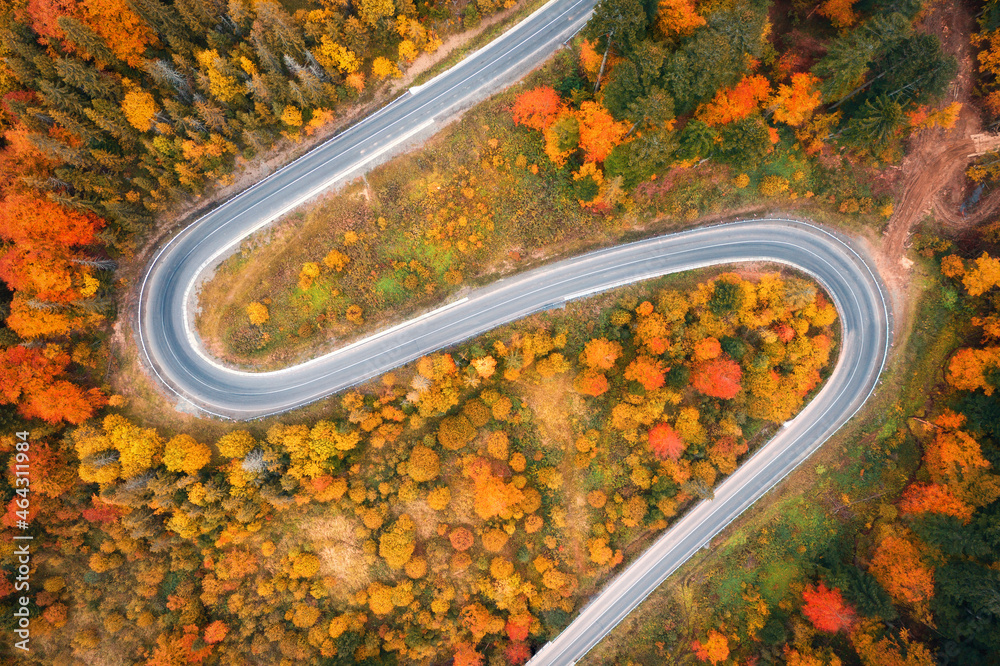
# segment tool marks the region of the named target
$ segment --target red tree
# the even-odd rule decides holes
[[[737,395],[741,389],[742,371],[740,365],[732,359],[726,358],[719,358],[714,360],[695,364],[691,377],[691,384],[700,392],[709,396],[724,399],[731,399]]]
[[[544,131],[555,119],[562,107],[562,103],[556,91],[551,86],[540,86],[519,95],[515,101],[512,111],[512,116],[515,123],[519,125],[523,125],[538,131]]]
[[[677,433],[672,427],[665,423],[659,423],[649,431],[649,445],[652,452],[656,457],[662,460],[671,459],[675,460],[679,459],[685,449],[685,445]]]
[[[803,599],[805,603],[801,612],[808,618],[817,629],[833,633],[843,630],[849,630],[853,625],[856,619],[856,614],[853,608],[843,600],[840,590],[836,588],[828,589],[822,581],[816,586],[807,586],[803,592]]]
[[[0,236],[14,243],[27,243],[33,246],[47,246],[62,247],[88,245],[94,242],[96,232],[103,227],[104,221],[92,214],[71,210],[43,198],[27,193],[12,193],[5,197],[0,207]]]
[[[504,655],[511,666],[519,666],[527,662],[531,657],[531,652],[527,643],[523,642],[513,642],[505,648]]]
[[[0,351],[0,403],[18,405],[18,410],[25,418],[40,418],[50,423],[65,421],[76,424],[84,421],[93,414],[94,409],[104,404],[104,396],[96,389],[87,391],[67,381],[55,379],[64,372],[70,361],[68,354],[61,352],[46,355],[42,350],[16,346]]]

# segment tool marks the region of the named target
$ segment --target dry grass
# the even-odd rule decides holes
[[[334,576],[338,582],[334,596],[345,600],[356,591],[367,587],[372,581],[370,569],[366,562],[366,557],[355,532],[360,523],[343,515],[310,517],[298,525],[298,530],[311,541],[320,560],[320,573],[325,576]]]
[[[563,537],[562,546],[573,554],[577,571],[590,567],[585,546],[591,527],[590,509],[586,501],[586,488],[582,481],[582,476],[574,463],[575,455],[574,425],[586,419],[588,407],[582,396],[572,389],[572,376],[565,374],[535,383],[520,382],[518,386],[518,393],[530,408],[544,447],[562,452],[560,470],[564,480],[561,492],[562,505],[566,515],[565,527],[561,530]]]

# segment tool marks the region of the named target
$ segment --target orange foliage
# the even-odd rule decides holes
[[[527,126],[538,131],[544,131],[556,118],[563,106],[557,92],[551,86],[540,86],[521,94],[516,98],[512,111],[512,117],[515,124]]]
[[[852,8],[857,0],[825,0],[819,7],[817,11],[820,15],[830,19],[835,28],[841,29],[849,27],[854,24],[857,18]]]
[[[10,193],[0,205],[0,236],[13,243],[60,248],[68,246],[87,245],[94,242],[96,232],[104,226],[104,221],[90,213],[83,213],[65,208],[44,198],[28,193]]]
[[[87,391],[67,381],[56,378],[64,372],[70,361],[69,355],[51,347],[44,350],[15,346],[3,350],[0,354],[0,403],[18,405],[18,410],[25,418],[40,418],[50,423],[65,421],[76,424],[81,423],[91,416],[95,409],[103,405],[105,401],[104,396],[96,389]]]
[[[665,381],[664,373],[666,369],[660,361],[652,357],[646,356],[639,356],[626,367],[624,375],[627,380],[639,382],[647,391],[654,390],[660,388],[664,385]]]
[[[916,545],[904,537],[889,534],[879,543],[871,562],[871,572],[894,600],[903,603],[919,604],[928,600],[933,596],[934,590],[933,568],[926,567],[921,559],[920,550]]]
[[[766,78],[760,75],[746,76],[732,88],[719,90],[712,101],[703,106],[697,114],[700,119],[711,126],[723,125],[745,118],[758,109],[759,104],[768,97],[771,91],[770,84]]]
[[[971,296],[978,296],[1000,284],[1000,258],[994,258],[984,252],[981,256],[972,262],[972,266],[966,269],[963,279],[963,284]]]
[[[961,102],[955,102],[941,109],[935,111],[926,105],[922,105],[912,110],[907,112],[910,127],[917,130],[938,127],[949,129],[953,128],[958,119],[962,106]]]
[[[678,460],[685,450],[686,446],[677,433],[672,427],[665,423],[659,423],[649,431],[649,445],[650,449],[655,456],[662,460],[670,459],[674,460]]]
[[[843,630],[850,630],[857,618],[854,609],[843,600],[840,590],[836,588],[828,589],[822,581],[816,586],[809,585],[803,591],[804,606],[802,612],[818,630],[834,633]]]
[[[988,469],[991,465],[983,456],[979,443],[965,431],[954,429],[946,429],[950,426],[956,428],[962,423],[954,417],[954,413],[947,412],[938,418],[937,422],[942,428],[932,442],[925,447],[924,461],[933,480],[952,486],[958,486],[964,478],[975,471]]]
[[[864,666],[933,666],[938,663],[933,654],[924,644],[910,640],[908,629],[902,629],[896,638],[890,634],[885,636],[880,622],[869,620],[863,623],[861,627],[852,634],[852,644]]]
[[[730,653],[728,643],[728,639],[722,634],[715,630],[710,630],[706,640],[702,642],[696,640],[692,642],[692,648],[696,656],[700,661],[710,663],[714,665],[721,663],[727,659]]]
[[[29,299],[19,292],[15,294],[10,306],[10,314],[6,320],[6,325],[24,339],[32,339],[40,337],[65,335],[84,326],[90,321],[94,321],[96,316],[84,317],[56,310],[36,309],[29,304]]]
[[[900,509],[904,514],[937,513],[954,516],[967,523],[974,512],[972,507],[953,495],[947,487],[936,483],[912,483],[906,489],[900,501]]]
[[[484,520],[488,520],[494,517],[509,518],[513,507],[521,501],[523,494],[513,483],[505,483],[503,479],[494,473],[490,462],[484,458],[476,458],[464,467],[464,475],[474,480],[474,508],[478,516]]]
[[[821,79],[807,73],[794,73],[791,77],[791,85],[780,85],[773,101],[774,106],[774,119],[794,127],[800,126],[811,117],[812,113],[822,102],[822,95],[818,88]]]
[[[580,358],[581,362],[588,367],[599,370],[609,370],[613,368],[618,358],[621,356],[622,350],[620,343],[608,340],[605,338],[596,338],[588,341]]]
[[[724,399],[732,399],[738,394],[741,388],[742,370],[739,364],[730,358],[720,358],[711,361],[699,363],[695,365],[691,375],[691,383],[693,387],[702,393],[709,396]]]
[[[451,531],[449,535],[449,539],[454,549],[460,552],[468,550],[473,545],[474,539],[473,534],[467,529],[462,526]]]
[[[467,643],[461,643],[455,647],[453,659],[454,666],[482,666],[483,662],[483,658],[481,654],[475,650],[474,646]]]
[[[141,66],[142,57],[148,45],[155,45],[157,41],[155,34],[146,23],[135,14],[126,0],[86,0],[83,4],[85,8],[84,21],[101,37],[116,56],[133,67]]]
[[[210,656],[214,648],[210,645],[195,651],[194,646],[199,637],[198,628],[194,624],[183,627],[183,633],[161,634],[157,639],[157,645],[150,659],[146,662],[146,666],[182,666],[186,664],[196,664],[200,663]]]
[[[607,392],[609,388],[609,383],[606,376],[602,373],[591,370],[587,370],[578,374],[574,381],[574,389],[580,393],[594,397],[597,397]]]
[[[587,101],[582,103],[578,114],[580,138],[580,146],[585,153],[584,158],[586,162],[603,162],[614,148],[622,143],[630,127],[627,123],[615,121],[611,115],[601,104]]]
[[[992,395],[995,387],[987,381],[987,373],[1000,367],[1000,347],[988,347],[984,349],[963,348],[957,351],[952,357],[948,364],[947,379],[952,386],[959,390],[974,391],[981,388],[987,396]]]
[[[581,42],[580,49],[580,65],[589,76],[594,79],[600,71],[600,67],[603,60],[603,54],[596,52],[595,43],[585,39]]]
[[[716,358],[722,353],[721,345],[718,339],[711,337],[707,337],[695,343],[693,350],[695,359],[699,361],[708,361]]]
[[[217,643],[222,641],[228,633],[228,626],[220,620],[217,620],[206,626],[204,633],[204,639],[206,643],[211,644]]]
[[[658,19],[657,24],[660,30],[667,36],[682,35],[687,35],[693,32],[696,28],[706,25],[706,20],[695,11],[695,3],[691,0],[660,0],[658,6]]]
[[[64,40],[65,36],[56,20],[61,16],[69,16],[83,22],[99,36],[116,56],[133,67],[141,66],[142,56],[148,46],[156,43],[156,36],[147,24],[135,14],[125,0],[86,0],[79,2],[72,0],[29,0],[27,10],[33,22],[32,27],[47,41],[53,39]],[[64,42],[62,47],[71,53],[77,50],[71,42]],[[80,54],[87,58],[92,54]]]

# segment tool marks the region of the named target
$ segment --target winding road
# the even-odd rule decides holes
[[[432,312],[308,362],[274,372],[245,372],[224,366],[207,354],[193,326],[194,298],[201,279],[244,238],[325,189],[353,178],[434,127],[437,122],[523,75],[583,26],[594,4],[593,0],[553,0],[482,50],[204,216],[169,241],[154,258],[142,283],[138,316],[139,355],[169,391],[204,413],[243,421],[295,409],[433,352],[538,311],[629,283],[699,267],[763,260],[791,266],[811,275],[828,291],[840,314],[841,346],[837,365],[821,391],[803,411],[716,489],[714,500],[701,501],[595,597],[566,630],[534,656],[530,664],[571,664],[579,660],[673,571],[806,458],[859,410],[875,387],[889,351],[892,323],[888,299],[871,259],[848,238],[803,221],[780,219],[738,221],[635,242],[578,256],[495,282]]]

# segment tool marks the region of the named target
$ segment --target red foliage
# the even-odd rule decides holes
[[[742,370],[739,364],[730,358],[719,358],[711,361],[695,364],[691,377],[691,384],[700,392],[711,397],[726,399],[731,399],[737,395],[741,388]]]
[[[117,506],[106,504],[99,500],[96,495],[92,497],[92,507],[83,509],[81,513],[84,518],[91,522],[98,522],[104,524],[108,524],[116,522],[120,514]]]
[[[525,641],[529,635],[530,621],[530,615],[526,618],[512,617],[506,622],[505,630],[511,641],[516,642]]]
[[[18,506],[17,502],[24,499],[16,495],[8,503],[6,512],[0,520],[0,524],[11,529],[21,520],[25,520],[22,516],[18,516],[16,512],[25,510]],[[37,514],[40,504],[38,501],[30,501],[27,510],[27,522],[31,522]]]
[[[816,586],[807,586],[802,593],[805,604],[802,609],[803,614],[808,618],[817,629],[833,633],[843,630],[848,631],[853,625],[857,618],[854,609],[843,600],[840,590],[836,588],[828,589],[822,581]]]
[[[512,115],[514,122],[519,125],[523,125],[538,131],[544,131],[555,119],[562,107],[562,102],[555,90],[549,86],[541,86],[525,92],[518,96],[513,106]]]
[[[61,40],[64,36],[56,21],[61,16],[66,16],[78,18],[80,13],[79,4],[76,0],[30,0],[27,4],[27,12],[32,22],[31,27],[41,37],[40,41],[47,44],[51,38]]]
[[[53,424],[64,420],[76,424],[83,422],[93,414],[94,409],[104,404],[104,396],[96,388],[86,392],[68,381],[54,379],[64,372],[70,361],[69,356],[62,352],[47,355],[38,349],[31,349],[21,346],[14,346],[0,352],[0,403],[9,404],[18,403],[18,412],[27,418],[40,418]]]
[[[795,337],[795,331],[791,326],[782,323],[777,325],[774,330],[781,342],[788,343]]]
[[[531,652],[527,643],[523,642],[513,642],[504,649],[504,655],[511,666],[519,666],[527,662],[531,657]]]
[[[670,459],[674,460],[678,460],[685,450],[685,445],[677,433],[672,427],[665,423],[659,423],[649,431],[649,443],[650,449],[655,456],[662,460]]]
[[[35,246],[47,246],[59,248],[81,245],[88,245],[94,242],[96,232],[103,227],[104,221],[92,214],[73,211],[48,200],[29,193],[12,193],[7,196],[0,205],[0,236],[9,241],[16,243],[25,243]]]

